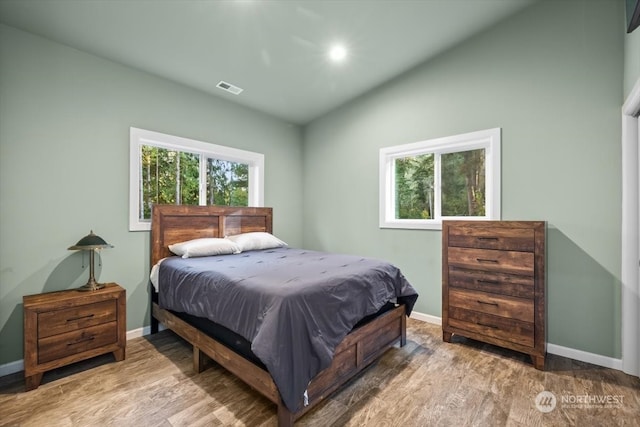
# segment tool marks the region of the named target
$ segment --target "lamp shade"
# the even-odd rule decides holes
[[[74,245],[68,248],[68,250],[89,250],[109,248],[113,248],[113,245],[107,243],[104,239],[97,235],[91,230],[89,234],[82,238]]]
[[[105,287],[105,284],[97,283],[94,274],[94,256],[96,249],[113,248],[113,245],[108,244],[105,240],[95,234],[91,231],[89,234],[81,239],[74,245],[68,248],[70,250],[85,250],[89,251],[89,263],[90,271],[89,280],[86,285],[79,288],[79,290],[88,291],[94,291]]]

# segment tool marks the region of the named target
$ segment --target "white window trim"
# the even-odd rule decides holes
[[[379,164],[379,228],[420,229],[442,229],[442,219],[484,220],[497,220],[501,218],[501,156],[501,128],[495,128],[423,141],[384,148],[380,149]],[[395,175],[394,171],[395,159],[403,157],[432,153],[439,154],[471,150],[485,148],[485,215],[473,217],[441,217],[437,211],[435,219],[395,219]],[[434,173],[434,195],[436,206],[440,205],[440,178],[439,163],[436,163],[436,169]]]
[[[248,206],[259,207],[264,206],[264,155],[262,154],[200,141],[137,128],[130,127],[130,183],[129,206],[129,231],[141,231],[150,230],[151,225],[150,221],[143,221],[139,219],[140,206],[139,201],[139,196],[141,149],[142,144],[197,154],[204,157],[249,164],[248,178],[249,182]],[[206,198],[206,188],[200,184],[200,204],[204,206]],[[201,161],[201,171],[201,177],[206,171],[206,163]]]

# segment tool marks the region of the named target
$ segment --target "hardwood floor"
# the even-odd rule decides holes
[[[452,344],[443,343],[441,327],[409,319],[407,345],[403,348],[393,348],[380,360],[317,408],[299,420],[298,426],[483,426],[640,426],[640,379],[620,372],[548,354],[545,372],[534,370],[528,356],[454,336]],[[164,331],[158,334],[127,341],[127,360],[115,363],[111,354],[46,373],[38,390],[24,392],[24,382],[21,373],[0,378],[0,426],[276,426],[275,406],[216,365],[197,375],[193,373],[191,348],[173,333]],[[545,414],[536,408],[536,395],[545,390],[553,393],[556,403],[554,410]]]

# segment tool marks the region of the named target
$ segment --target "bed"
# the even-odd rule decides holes
[[[284,344],[275,342],[272,351],[281,352],[281,356],[269,357],[260,352],[259,337],[222,321],[214,323],[205,312],[198,312],[197,307],[191,309],[172,299],[168,279],[167,284],[160,287],[160,294],[152,287],[151,333],[157,332],[159,322],[193,345],[193,361],[195,372],[201,372],[209,358],[221,365],[258,392],[277,405],[278,426],[289,426],[354,376],[372,363],[394,344],[404,345],[406,341],[406,318],[418,296],[408,283],[402,285],[402,295],[395,301],[376,305],[374,312],[361,312],[355,326],[343,333],[335,346],[331,348],[333,357],[322,363],[314,356],[307,357],[306,347],[299,342],[289,344],[297,349],[305,347],[305,353],[298,352],[295,360],[288,356],[290,350],[284,348],[288,338],[291,342],[297,338],[280,337]],[[182,261],[170,252],[168,246],[175,243],[198,238],[231,236],[255,232],[272,233],[272,208],[154,205],[152,213],[151,266],[166,258],[161,267],[168,278],[171,265],[181,265]],[[249,269],[251,265],[275,265],[282,259],[302,256],[305,264],[309,260],[324,259],[317,253],[284,247],[265,251],[251,251],[238,255],[222,255],[211,261],[204,259],[188,259],[187,271],[192,271],[206,262],[214,262],[234,268],[241,274],[236,283],[256,276]],[[300,383],[301,373],[314,375],[304,382],[304,395],[298,389],[292,391],[282,376],[283,371],[273,364],[273,359],[302,363],[309,358],[313,367],[322,366],[318,372],[304,366],[302,370],[296,368],[290,376]],[[269,329],[266,317],[260,321],[256,330]],[[242,306],[238,312],[247,312],[251,322],[256,316]],[[279,324],[299,324],[293,316],[292,320],[280,320]],[[203,295],[189,295],[186,300],[203,300]],[[315,317],[311,312],[305,315],[315,321],[324,316]],[[277,271],[292,270],[291,264]],[[300,273],[293,278],[306,281]],[[235,289],[227,287],[224,292]],[[178,282],[183,284],[188,278]]]

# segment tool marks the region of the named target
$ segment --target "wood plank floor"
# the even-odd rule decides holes
[[[393,348],[378,361],[319,407],[299,420],[299,426],[587,426],[640,426],[640,379],[620,372],[552,355],[547,358],[547,370],[543,372],[533,369],[527,356],[458,337],[450,345],[441,341],[441,327],[409,319],[407,345],[403,348]],[[127,360],[117,363],[108,355],[46,373],[38,390],[23,392],[24,383],[20,374],[0,378],[0,426],[276,426],[275,406],[218,366],[213,366],[197,376],[192,370],[191,347],[168,330],[155,335],[134,339],[127,342]],[[544,390],[554,393],[556,408],[547,414],[536,409],[535,397]],[[597,403],[608,398],[609,404]]]

